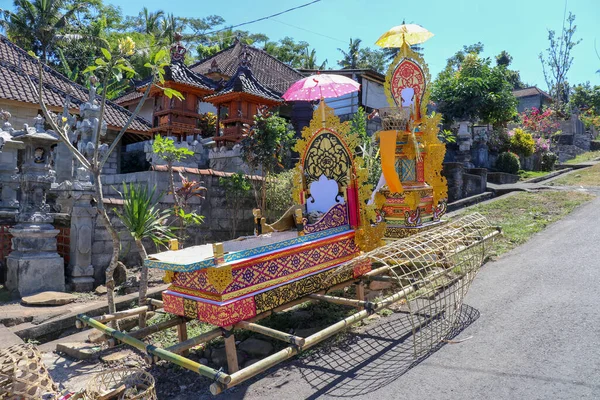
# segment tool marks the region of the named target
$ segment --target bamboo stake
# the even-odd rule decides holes
[[[235,338],[232,332],[224,338],[228,369],[229,374],[231,374],[239,371],[239,367],[237,355],[237,351],[235,342]]]
[[[240,322],[236,323],[236,328],[245,329],[271,337],[300,347],[304,346],[305,339],[300,337],[283,332],[263,326],[245,321]]]
[[[78,319],[91,327],[99,330],[111,336],[120,341],[136,348],[149,354],[155,355],[162,359],[170,362],[219,382],[222,384],[228,384],[231,380],[231,376],[204,365],[198,363],[181,356],[155,346],[147,344],[141,341],[119,331],[109,327],[85,315],[77,315]]]
[[[365,284],[361,281],[357,283],[356,284],[356,299],[360,301],[365,301]],[[360,311],[364,309],[364,307],[360,306],[356,308]]]
[[[220,328],[217,328],[181,342],[165,349],[168,351],[176,354],[180,354],[194,347],[205,343],[213,339],[222,335],[222,332]]]
[[[317,300],[330,302],[331,303],[350,306],[355,307],[362,307],[373,310],[377,308],[377,304],[369,302],[333,296],[318,294],[311,294],[306,297]]]
[[[179,343],[185,342],[188,338],[187,329],[187,321],[185,321],[177,325],[177,329],[178,339]],[[181,352],[182,356],[187,356],[189,355],[189,351],[187,349]]]

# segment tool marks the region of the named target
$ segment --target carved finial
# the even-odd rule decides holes
[[[44,128],[45,122],[45,120],[39,113],[36,118],[34,118],[35,123],[34,124],[35,128],[37,132],[45,132],[45,126]]]
[[[240,59],[239,65],[243,67],[250,67],[251,65],[252,54],[249,52],[246,46],[243,46],[242,51],[239,56],[239,61]]]
[[[216,60],[214,58],[211,63],[210,70],[209,68],[208,73],[221,73],[221,71]]]
[[[9,112],[2,109],[0,109],[0,119],[4,121],[4,123],[2,127],[4,131],[13,131],[12,126],[9,121],[10,117],[11,119],[11,115]]]
[[[185,58],[185,54],[187,53],[187,48],[181,44],[181,40],[183,37],[180,32],[176,32],[173,37],[174,38],[174,42],[170,49],[171,55],[171,62],[183,62]]]
[[[90,85],[89,98],[89,102],[93,105],[96,99],[96,86],[99,81],[97,77],[95,75],[91,75],[89,78]]]

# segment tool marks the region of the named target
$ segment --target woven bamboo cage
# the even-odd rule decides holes
[[[379,109],[379,115],[381,119],[382,123],[382,130],[397,130],[402,131],[407,130],[408,125],[410,118],[410,107],[386,107]]]
[[[96,400],[101,396],[106,397],[107,393],[113,392],[116,394],[110,399],[129,400],[157,400],[154,378],[144,370],[135,368],[118,368],[105,371],[97,375],[90,381],[83,397],[84,400]]]
[[[382,280],[392,283],[394,292],[405,291],[410,293],[403,302],[403,308],[413,332],[414,356],[419,357],[432,349],[450,332],[460,311],[465,296],[478,271],[488,256],[494,240],[498,233],[498,228],[491,225],[487,219],[477,212],[446,223],[436,228],[402,239],[392,241],[388,244],[356,258],[338,267],[336,273],[353,268],[368,260],[372,266],[372,271],[364,275],[365,279]]]
[[[47,370],[42,362],[40,353],[34,345],[30,344],[17,344],[4,349],[0,349],[0,399],[38,400],[41,399],[56,399],[59,395],[59,390],[58,386],[49,375]]]

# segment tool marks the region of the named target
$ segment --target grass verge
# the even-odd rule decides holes
[[[539,192],[522,192],[490,202],[472,207],[469,211],[478,212],[487,217],[493,225],[500,225],[503,230],[503,236],[498,239],[495,247],[496,255],[500,255],[526,242],[531,236],[540,231],[550,224],[562,218],[571,212],[578,206],[592,199],[594,195],[585,192],[565,191],[543,191]]]
[[[576,164],[578,163],[590,161],[600,158],[600,150],[596,151],[592,151],[584,153],[578,155],[573,159],[566,161],[565,164]]]
[[[520,170],[518,173],[520,177],[521,182],[522,181],[547,175],[551,172],[547,171],[530,171]]]
[[[600,164],[587,168],[577,170],[566,175],[551,182],[550,185],[557,186],[582,186],[587,187],[600,186]]]

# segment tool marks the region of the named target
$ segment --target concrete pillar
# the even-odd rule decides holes
[[[96,214],[96,209],[91,205],[92,195],[91,191],[72,190],[72,197],[74,201],[71,216],[70,243],[70,259],[67,271],[68,275],[68,279],[72,286],[72,290],[79,292],[94,290],[94,268],[92,264],[92,249],[94,226],[94,218]]]

